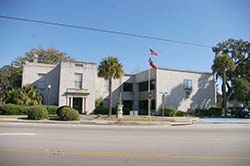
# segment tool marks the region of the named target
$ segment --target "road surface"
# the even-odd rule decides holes
[[[250,125],[244,124],[210,124],[198,124],[186,126],[99,126],[52,124],[32,124],[10,123],[0,123],[0,166],[54,166],[58,165],[63,166],[118,166],[167,166],[165,165],[178,166],[183,165],[187,166],[191,165],[204,166],[218,165],[233,166],[250,166]]]

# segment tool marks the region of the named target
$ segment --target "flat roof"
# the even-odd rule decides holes
[[[168,68],[164,68],[160,67],[157,69],[162,70],[167,70],[171,71],[184,72],[192,73],[203,74],[214,74],[211,72],[203,72],[199,71],[187,70],[178,69]]]
[[[63,60],[60,62],[67,62],[80,63],[84,63],[97,65],[96,64],[95,62],[88,62],[84,61],[72,60]]]

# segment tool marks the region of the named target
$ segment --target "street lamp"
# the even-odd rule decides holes
[[[48,85],[48,97],[47,106],[47,110],[49,110],[48,107],[49,109],[50,96],[51,85],[49,83]]]
[[[164,118],[164,110],[165,96],[169,93],[167,92],[160,92],[160,93],[162,96],[162,115]]]

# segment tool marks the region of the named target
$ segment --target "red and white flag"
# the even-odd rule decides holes
[[[158,56],[158,52],[154,50],[151,49],[151,48],[149,49],[150,53],[149,51],[150,55]]]
[[[149,63],[149,64],[153,69],[157,69],[157,66],[153,64],[153,62],[151,58],[150,57],[148,61]]]

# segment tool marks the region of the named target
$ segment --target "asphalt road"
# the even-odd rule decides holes
[[[186,165],[209,166],[214,165],[219,166],[223,165],[230,166],[250,166],[250,124],[233,124],[229,125],[217,124],[199,124],[188,126],[149,126],[145,127],[141,126],[95,126],[73,125],[41,124],[0,123],[0,166],[54,166],[58,165],[63,166],[114,166],[138,166],[142,165],[147,166],[164,166],[169,165],[173,166]]]

